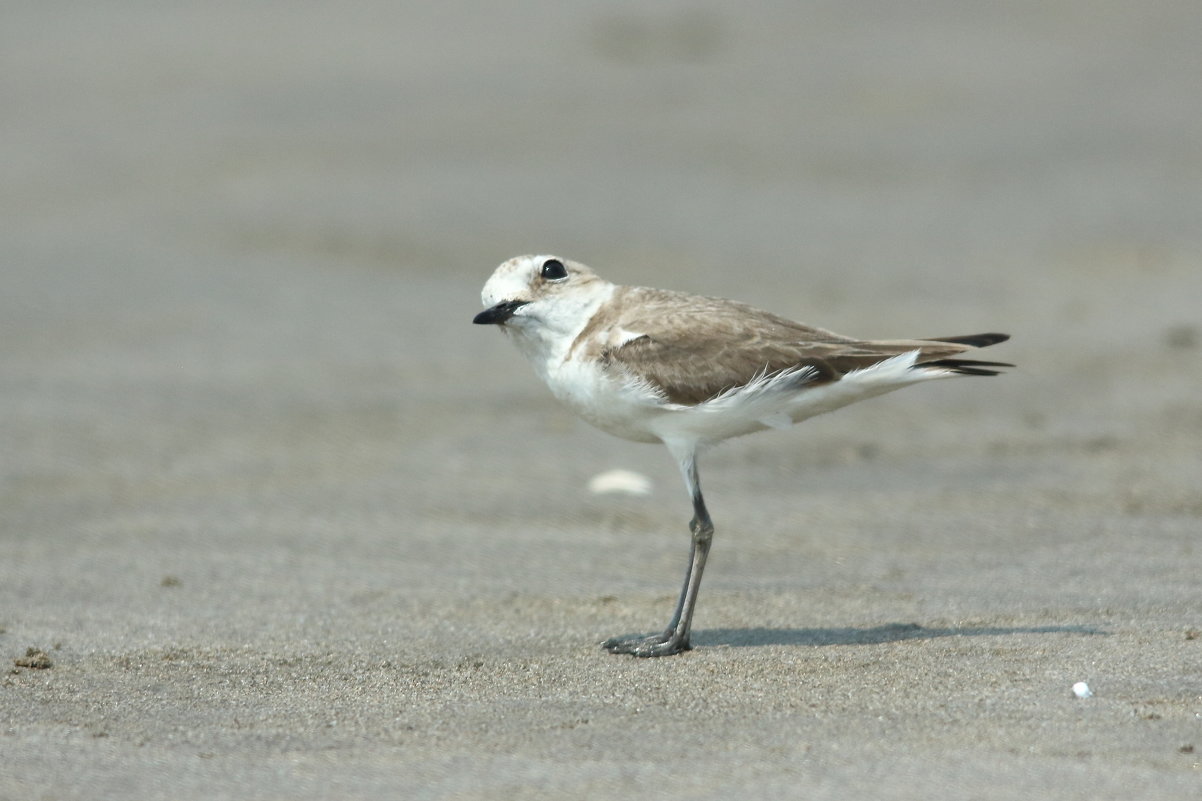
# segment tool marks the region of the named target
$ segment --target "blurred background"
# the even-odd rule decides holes
[[[581,260],[613,280],[738,298],[807,322],[862,337],[935,336],[1003,329],[1015,339],[990,354],[1021,366],[1007,378],[916,389],[806,425],[805,433],[747,439],[713,453],[703,471],[715,517],[766,534],[760,557],[730,555],[728,581],[792,582],[808,560],[778,558],[806,520],[870,530],[884,511],[937,502],[969,514],[973,490],[998,493],[988,537],[1053,537],[1055,515],[1197,517],[1202,234],[1202,12],[1194,0],[965,3],[491,3],[4,3],[0,28],[0,270],[0,456],[8,593],[40,602],[21,625],[47,633],[95,615],[113,629],[78,627],[80,648],[121,632],[203,639],[244,615],[248,633],[279,631],[260,621],[263,609],[311,605],[307,637],[339,632],[341,590],[447,598],[538,586],[549,592],[645,587],[646,577],[547,566],[631,556],[676,577],[688,507],[667,455],[597,434],[559,408],[497,331],[470,326],[480,287],[496,264],[518,253],[545,252]],[[608,467],[637,468],[655,481],[653,498],[592,498],[586,479]],[[160,606],[132,623],[116,612],[165,577],[209,598]],[[231,587],[259,608],[222,606]]]
[[[1202,6],[1195,0],[1058,0],[891,2],[176,2],[0,2],[0,653],[6,666],[35,645],[48,651],[52,670],[9,669],[0,698],[5,757],[0,793],[24,796],[54,776],[56,795],[140,797],[330,797],[323,780],[375,798],[435,783],[449,796],[496,781],[575,798],[594,786],[628,791],[633,774],[691,797],[792,794],[800,766],[827,777],[828,798],[915,793],[960,782],[1030,798],[1057,776],[1066,799],[1175,781],[1193,793],[1199,592],[1196,546],[1202,499]],[[654,664],[609,660],[594,643],[666,621],[684,563],[689,505],[667,453],[597,433],[559,407],[499,331],[471,325],[482,284],[499,262],[531,251],[578,259],[612,280],[736,298],[821,327],[866,338],[1011,332],[988,356],[1019,365],[1006,376],[922,386],[707,453],[700,469],[717,532],[689,658]],[[593,494],[588,480],[614,467],[645,474],[650,494]],[[671,702],[681,717],[648,729],[644,711]],[[1080,707],[1068,687],[1087,678],[1099,697]],[[663,764],[681,765],[679,781],[662,782]]]

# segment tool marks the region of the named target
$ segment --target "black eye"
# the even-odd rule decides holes
[[[567,271],[563,263],[556,259],[549,259],[543,263],[541,270],[541,277],[546,280],[558,280],[567,278]]]

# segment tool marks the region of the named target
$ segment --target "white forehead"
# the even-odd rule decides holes
[[[532,300],[532,286],[541,266],[546,260],[554,257],[547,255],[526,255],[510,259],[497,267],[484,286],[481,297],[484,305],[491,306],[503,301],[512,300]]]

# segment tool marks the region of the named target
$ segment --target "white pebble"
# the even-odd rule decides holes
[[[596,494],[622,493],[632,495],[645,496],[651,494],[652,484],[649,478],[642,474],[624,469],[614,469],[595,475],[588,483],[588,488],[591,493]]]
[[[1083,699],[1088,698],[1093,696],[1093,692],[1085,681],[1076,682],[1071,688],[1076,697]]]

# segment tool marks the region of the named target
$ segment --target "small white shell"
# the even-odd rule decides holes
[[[588,483],[588,488],[591,493],[596,494],[622,493],[631,495],[642,496],[650,495],[652,488],[652,483],[649,478],[642,474],[624,469],[614,469],[595,475]]]
[[[1077,698],[1084,699],[1089,698],[1093,696],[1093,692],[1087,683],[1083,681],[1078,681],[1072,687],[1072,691]]]

